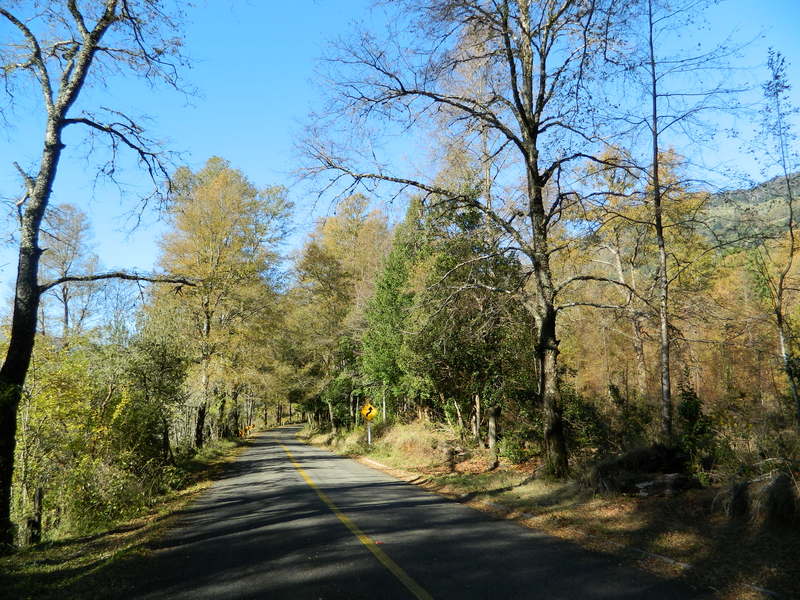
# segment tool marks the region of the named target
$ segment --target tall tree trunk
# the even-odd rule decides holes
[[[459,405],[457,401],[453,398],[453,403],[456,411],[459,434],[463,440],[465,433],[465,427],[462,413]],[[445,406],[445,397],[443,393],[440,393],[440,397],[442,405]]]
[[[229,430],[235,435],[239,437],[244,437],[241,432],[245,432],[245,425],[242,423],[240,406],[235,403],[229,414]]]
[[[496,469],[499,465],[499,456],[497,450],[498,421],[501,411],[501,405],[496,405],[488,409],[487,414],[488,419],[487,426],[487,445],[491,452],[493,459],[491,469]]]
[[[547,471],[552,475],[559,478],[566,477],[569,473],[566,441],[560,402],[559,378],[557,361],[559,341],[556,337],[555,324],[555,310],[550,306],[540,326],[539,342],[536,349],[538,361],[540,365],[540,385],[544,423],[544,434],[545,456]]]
[[[204,432],[206,416],[206,404],[201,404],[198,408],[196,425],[195,430],[195,447],[200,450],[204,444]]]
[[[195,429],[195,446],[198,450],[203,447],[205,439],[205,424],[207,413],[209,389],[208,375],[204,369],[202,387],[203,389],[201,402],[198,407],[197,418]]]
[[[17,165],[25,184],[25,196],[19,204],[20,218],[20,236],[16,288],[7,353],[0,371],[0,546],[13,543],[13,532],[10,518],[11,492],[16,431],[16,416],[35,341],[36,323],[41,293],[38,284],[38,272],[41,250],[38,244],[40,228],[51,194],[63,145],[62,132],[67,123],[67,115],[79,96],[102,38],[110,26],[118,21],[118,3],[107,3],[91,31],[83,31],[80,47],[64,67],[57,90],[52,87],[54,73],[50,73],[38,41],[26,26],[9,12],[6,5],[0,7],[4,17],[24,33],[31,51],[29,67],[33,67],[42,92],[47,113],[40,162],[35,178],[27,174]]]
[[[13,463],[16,439],[16,412],[21,398],[22,382],[17,383],[3,377],[0,381],[0,554],[4,545],[13,546],[13,527],[10,519],[11,501],[11,487],[13,475]]]
[[[771,76],[770,84],[763,86],[765,96],[771,107],[764,109],[764,124],[776,142],[785,190],[785,196],[788,212],[788,221],[787,226],[789,238],[788,256],[779,274],[773,293],[774,310],[780,339],[780,350],[783,364],[796,410],[796,425],[800,430],[800,396],[797,389],[798,370],[787,314],[784,310],[785,294],[788,290],[787,279],[792,271],[798,249],[796,230],[794,198],[795,194],[790,175],[790,144],[793,138],[791,127],[787,121],[795,110],[785,103],[784,95],[790,86],[786,78],[784,60],[780,53],[770,51],[768,60]]]
[[[500,416],[501,410],[501,405],[496,405],[487,410],[488,420],[487,445],[490,449],[495,450],[497,443],[497,435],[498,433],[497,422]]]
[[[659,305],[660,347],[661,391],[661,432],[662,442],[668,445],[672,443],[673,432],[672,425],[671,374],[670,367],[670,345],[668,311],[668,285],[666,273],[667,263],[666,252],[663,237],[663,230],[661,226],[660,209],[660,204],[657,210],[656,229],[661,232],[659,236]]]
[[[641,400],[647,397],[647,369],[644,348],[644,330],[641,317],[635,305],[633,305],[636,286],[636,278],[632,268],[629,280],[630,289],[627,294],[627,301],[628,307],[627,312],[630,317],[634,353],[636,358],[636,380],[637,394]],[[626,278],[620,251],[618,246],[609,247],[614,256],[617,273],[620,282],[625,282]]]
[[[37,544],[41,542],[42,532],[43,510],[43,501],[44,491],[42,487],[38,487],[34,492],[33,503],[33,510],[31,516],[26,519],[24,523],[24,529],[22,546],[27,546]]]
[[[231,393],[227,418],[225,420],[227,427],[227,433],[226,437],[231,437],[235,436],[242,437],[239,433],[243,431],[243,425],[241,422],[241,408],[239,399],[241,394],[241,390],[239,385],[235,385]]]
[[[335,420],[334,409],[331,401],[328,401],[327,404],[329,415],[332,432],[333,434],[337,434],[337,429]]]
[[[667,255],[662,216],[662,191],[660,182],[659,135],[658,88],[658,76],[656,66],[653,11],[652,0],[648,0],[649,48],[649,67],[651,102],[651,131],[652,153],[651,180],[653,200],[654,226],[657,242],[659,261],[658,286],[660,343],[661,397],[660,433],[663,443],[669,445],[673,442],[670,358],[670,343],[668,313],[668,290]]]
[[[648,378],[643,338],[643,329],[640,318],[637,316],[632,317],[633,343],[633,347],[636,360],[636,380],[637,394],[641,400],[647,398],[648,394],[647,382]]]
[[[531,262],[537,299],[536,319],[539,326],[539,336],[535,350],[539,372],[540,393],[544,420],[543,434],[547,469],[551,475],[560,478],[568,476],[568,456],[561,412],[558,365],[559,342],[556,336],[556,289],[553,283],[550,262],[549,230],[551,220],[545,205],[545,188],[551,180],[553,171],[540,168],[540,127],[547,103],[548,87],[547,59],[552,49],[537,45],[535,39],[538,34],[543,44],[548,44],[556,21],[545,24],[539,30],[531,16],[531,7],[537,5],[529,0],[518,0],[521,43],[518,43],[520,75],[517,81],[513,53],[507,54],[515,87],[515,101],[519,112],[517,116],[523,135],[525,150],[527,197],[527,211],[532,233],[531,242],[525,249]],[[503,17],[508,18],[507,5]]]
[[[209,307],[210,301],[208,297],[204,297],[202,301],[203,311],[202,336],[201,347],[201,398],[195,431],[195,446],[199,449],[203,447],[205,439],[205,424],[210,397],[210,379],[209,372],[212,355],[209,341],[212,328],[212,314]]]
[[[63,323],[62,336],[63,338],[62,343],[66,344],[66,341],[69,335],[70,326],[69,305],[69,287],[65,284],[61,292],[61,301],[63,305]]]
[[[170,432],[169,423],[166,418],[162,418],[162,453],[164,461],[170,464],[174,464],[174,457],[170,442]]]
[[[475,426],[474,433],[476,441],[480,443],[481,437],[481,425],[482,419],[481,410],[480,395],[476,393],[474,398],[475,406]]]
[[[227,404],[227,395],[223,393],[222,396],[219,411],[219,420],[217,426],[218,438],[227,438],[231,437],[231,431],[229,421],[229,416],[226,412]]]
[[[798,422],[800,424],[800,395],[798,392],[797,375],[792,354],[790,350],[787,342],[786,323],[783,314],[782,307],[778,306],[775,310],[779,343],[779,350],[782,362],[783,369],[787,379]]]
[[[556,478],[564,478],[569,474],[567,449],[562,415],[558,365],[559,343],[556,333],[557,310],[555,304],[556,291],[552,279],[550,264],[550,250],[548,242],[548,218],[545,211],[544,198],[545,182],[538,171],[537,167],[528,170],[529,213],[534,236],[528,252],[533,266],[537,297],[536,319],[539,329],[535,352],[539,378],[539,390],[544,420],[543,436],[547,471]],[[528,149],[532,157],[537,155],[535,140]]]
[[[48,120],[40,169],[36,179],[27,181],[27,197],[21,220],[20,240],[15,295],[7,354],[0,370],[0,545],[13,545],[13,529],[10,517],[14,456],[16,440],[17,412],[34,346],[40,297],[38,282],[39,263],[42,251],[38,244],[40,227],[51,192],[62,148],[61,138],[62,120],[66,105],[58,115],[51,114]]]

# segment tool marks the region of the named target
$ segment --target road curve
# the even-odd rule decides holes
[[[109,591],[109,597],[145,599],[289,599],[296,600],[371,599],[570,599],[643,599],[652,600],[710,598],[707,594],[618,563],[614,558],[587,551],[572,544],[491,516],[405,483],[356,462],[304,444],[295,439],[296,428],[288,427],[260,434],[252,446],[230,467],[225,476],[183,512],[177,525],[157,544],[133,581],[121,582]]]

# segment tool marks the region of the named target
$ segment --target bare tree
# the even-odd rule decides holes
[[[696,20],[711,0],[639,0],[630,4],[626,27],[625,43],[608,50],[605,56],[622,67],[627,94],[636,98],[635,90],[639,88],[641,104],[637,106],[622,101],[623,114],[614,120],[617,135],[637,137],[643,131],[648,141],[639,158],[621,165],[627,170],[640,176],[647,183],[644,199],[652,208],[648,224],[655,238],[658,252],[658,272],[656,290],[659,320],[660,388],[660,426],[662,442],[669,444],[673,441],[670,352],[673,334],[670,322],[670,256],[666,232],[669,227],[685,227],[687,222],[665,223],[665,205],[672,183],[662,180],[668,165],[663,164],[668,142],[678,146],[681,142],[696,143],[712,129],[703,118],[708,112],[732,109],[732,98],[740,89],[732,83],[726,61],[739,50],[725,43],[707,49],[700,46],[675,51],[664,40],[673,39],[676,31]],[[677,186],[687,186],[687,181],[680,181]]]
[[[604,41],[608,39],[614,2],[603,0],[410,0],[400,3],[405,10],[395,22],[408,24],[418,35],[404,48],[399,43],[410,36],[392,32],[384,43],[367,33],[351,45],[341,45],[333,61],[335,93],[329,121],[324,118],[311,133],[308,149],[316,164],[312,173],[330,175],[330,186],[344,185],[347,194],[353,187],[381,182],[424,192],[429,203],[442,203],[453,208],[468,207],[480,211],[504,239],[504,251],[523,256],[528,270],[518,290],[500,290],[516,294],[533,316],[539,333],[534,351],[540,377],[539,393],[544,415],[544,439],[548,471],[559,477],[568,473],[568,457],[560,405],[557,322],[559,312],[575,303],[559,303],[559,296],[577,282],[596,277],[572,276],[558,282],[552,271],[553,257],[565,247],[561,219],[578,201],[565,184],[572,164],[598,156],[602,145],[593,134],[591,103],[587,96],[597,74],[594,69]],[[367,131],[374,120],[399,123],[404,129],[423,124],[429,117],[445,124],[450,135],[463,137],[463,143],[484,160],[488,156],[517,169],[502,176],[505,186],[484,184],[481,191],[450,189],[434,180],[388,172],[379,165],[365,165],[374,151],[369,139],[345,147],[325,142],[321,131],[333,129],[344,117],[357,119],[358,128],[348,121],[349,131]],[[352,152],[352,147],[369,148],[360,159]]]
[[[42,230],[44,247],[41,261],[45,278],[54,280],[74,274],[91,275],[96,272],[98,257],[91,250],[89,246],[90,225],[86,213],[70,203],[57,206],[51,206],[45,215],[46,226]],[[60,308],[62,324],[62,336],[65,342],[72,332],[80,333],[99,289],[94,282],[78,283],[64,283],[51,289],[53,295]]]
[[[0,75],[4,80],[6,94],[13,102],[16,82],[21,82],[20,88],[33,83],[41,98],[44,124],[40,155],[36,165],[27,170],[15,163],[24,185],[24,192],[17,204],[19,215],[19,248],[16,287],[8,349],[0,371],[0,544],[13,544],[10,508],[17,410],[33,350],[41,294],[60,283],[122,277],[131,279],[140,277],[129,273],[106,273],[94,275],[66,275],[44,283],[39,281],[40,258],[43,251],[39,244],[40,232],[65,144],[64,131],[70,128],[81,128],[108,141],[112,153],[103,171],[113,175],[118,149],[131,150],[154,181],[167,177],[162,155],[135,120],[118,111],[105,109],[104,114],[87,112],[76,113],[74,109],[90,75],[126,71],[149,79],[165,81],[176,86],[178,69],[181,63],[179,39],[173,37],[176,21],[163,0],[113,0],[91,1],[69,0],[41,2],[18,0],[0,5],[0,16],[18,36],[0,48]],[[157,277],[144,277],[148,280],[162,280]]]
[[[789,300],[796,296],[797,284],[793,277],[793,270],[800,245],[798,238],[795,198],[795,190],[799,177],[792,171],[798,167],[797,153],[791,147],[796,138],[791,126],[791,119],[798,111],[789,103],[788,92],[792,88],[787,79],[785,58],[778,52],[770,49],[768,59],[770,78],[762,87],[765,101],[761,117],[761,134],[764,144],[759,144],[763,161],[771,163],[770,167],[777,166],[780,173],[778,178],[786,208],[785,228],[781,233],[783,244],[771,249],[763,236],[754,251],[757,272],[767,288],[771,310],[778,338],[778,350],[796,412],[797,423],[800,427],[800,361],[798,357],[796,337],[789,316]]]
[[[617,281],[624,284],[618,291],[623,294],[621,310],[617,311],[617,320],[627,319],[630,324],[630,334],[625,334],[631,341],[636,359],[636,390],[640,399],[648,398],[648,374],[645,353],[646,322],[651,311],[650,306],[653,294],[653,283],[646,280],[639,272],[647,260],[647,245],[649,234],[649,223],[645,222],[639,195],[636,191],[638,181],[635,169],[623,168],[611,165],[631,165],[630,156],[620,148],[610,148],[603,156],[604,164],[589,165],[588,179],[599,192],[595,192],[589,202],[597,204],[600,209],[587,214],[588,220],[594,221],[597,228],[593,240],[602,252],[591,260],[616,275]]]

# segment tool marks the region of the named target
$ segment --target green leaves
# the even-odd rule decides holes
[[[43,488],[45,500],[45,534],[52,538],[57,533],[86,531],[139,511],[165,484],[163,467],[171,460],[163,445],[164,422],[170,415],[170,408],[180,401],[185,372],[185,359],[176,344],[151,333],[134,335],[128,345],[100,344],[90,339],[72,338],[68,348],[44,338],[38,341],[19,416],[16,480],[16,501],[19,513],[25,514],[34,489]]]
[[[364,331],[377,274],[388,247],[389,239],[385,216],[378,211],[370,211],[367,197],[355,195],[342,201],[337,208],[337,214],[320,221],[295,263],[296,285],[287,292],[282,301],[282,336],[291,343],[280,345],[281,377],[294,396],[303,400],[309,412],[319,414],[323,409],[322,402],[329,402],[341,420],[353,408],[348,405],[352,391],[371,381],[362,381],[359,365]]]

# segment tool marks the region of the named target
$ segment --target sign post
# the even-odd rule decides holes
[[[368,401],[366,404],[362,406],[360,413],[365,420],[367,424],[367,441],[369,446],[371,446],[371,422],[378,412],[376,408]]]

